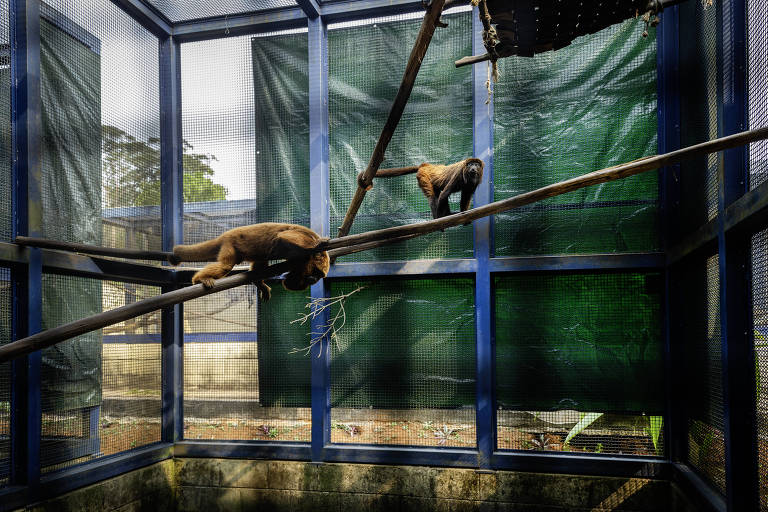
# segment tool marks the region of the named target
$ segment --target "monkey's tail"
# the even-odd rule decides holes
[[[376,178],[387,178],[400,176],[415,173],[417,172],[420,166],[410,166],[406,167],[383,169],[378,169],[375,175]],[[358,185],[362,188],[369,190],[373,186],[365,183],[363,179],[363,172],[359,172],[357,179]]]
[[[215,260],[218,254],[221,244],[218,238],[196,244],[186,245],[176,245],[173,249],[173,258],[171,258],[171,264],[177,264],[182,261],[192,262],[199,261],[210,261]]]

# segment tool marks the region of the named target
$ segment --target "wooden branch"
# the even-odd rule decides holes
[[[290,270],[292,264],[288,262],[282,262],[268,267],[258,272],[254,271],[246,272],[216,280],[213,287],[207,289],[201,284],[194,285],[162,294],[49,329],[7,344],[0,347],[0,363],[28,354],[82,334],[111,325],[166,307],[179,303],[253,282],[253,281],[278,275]]]
[[[342,224],[338,231],[338,236],[342,237],[349,233],[352,224],[366,193],[366,189],[370,188],[373,179],[383,159],[387,147],[404,111],[422,62],[430,43],[435,30],[436,23],[440,17],[446,0],[433,0],[426,13],[407,63],[400,87],[390,110],[389,116],[380,135],[368,165],[363,173]]]
[[[399,239],[404,236],[414,234],[424,234],[463,224],[488,216],[590,186],[625,178],[648,171],[675,164],[695,156],[713,153],[768,138],[768,126],[761,128],[731,135],[660,155],[645,157],[635,161],[618,165],[589,173],[483,206],[422,223],[399,226],[332,239],[317,246],[316,251],[354,246],[374,241],[390,239]]]
[[[463,57],[455,61],[455,67],[458,68],[467,65],[483,62],[491,59],[489,52],[484,54],[473,56],[469,56]]]
[[[420,236],[419,234],[411,234],[399,237],[371,242],[331,250],[327,252],[331,258],[337,258],[346,255],[364,251],[414,238]]]
[[[116,257],[126,259],[152,260],[161,261],[168,261],[172,253],[160,251],[141,250],[120,248],[111,248],[85,244],[75,243],[23,236],[17,236],[14,242],[19,245],[33,247],[59,250],[94,255]]]

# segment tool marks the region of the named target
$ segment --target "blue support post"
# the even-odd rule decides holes
[[[42,177],[41,132],[40,6],[40,0],[11,0],[10,7],[12,94],[12,130],[14,199],[13,203],[14,235],[42,236],[42,214],[41,181]],[[40,387],[41,355],[39,351],[12,362],[12,454],[11,483],[27,485],[32,491],[39,485],[40,471],[41,410]],[[40,331],[42,302],[42,262],[40,249],[28,249],[29,255],[26,271],[16,272],[14,278],[16,284],[14,301],[15,327],[14,338],[18,339]]]
[[[658,126],[658,153],[664,153],[680,149],[679,35],[679,8],[675,6],[663,11],[656,33],[657,47],[657,104]],[[677,302],[673,300],[674,288],[671,283],[673,270],[667,265],[665,271],[664,322],[665,344],[666,412],[664,420],[664,452],[671,461],[683,461],[686,449],[686,419],[680,404],[685,399],[679,392],[685,388],[679,381],[683,374],[677,370],[684,362],[681,340],[673,323],[677,316]],[[659,170],[659,188],[662,248],[668,252],[673,242],[672,223],[669,219],[676,218],[680,200],[680,165],[675,165]]]
[[[327,23],[320,17],[308,21],[308,39],[310,132],[310,191],[311,228],[322,236],[328,237],[330,233],[329,218],[329,140]],[[329,340],[326,336],[322,341],[314,346],[311,352],[311,406],[312,412],[311,443],[311,456],[313,461],[319,462],[324,460],[326,447],[330,442],[330,363]],[[329,297],[329,288],[326,278],[311,287],[311,298]],[[329,321],[329,311],[312,320],[311,332],[322,332]]]
[[[746,146],[725,151],[719,160],[718,173],[718,238],[722,350],[726,487],[725,500],[729,511],[759,510],[759,479],[756,422],[755,372],[752,330],[750,281],[751,261],[751,233],[737,230],[725,233],[725,209],[747,192],[748,163]],[[747,124],[746,41],[746,1],[717,2],[718,98],[718,136],[724,136],[744,130]]]
[[[181,88],[180,45],[170,36],[161,41],[159,49],[161,129],[161,197],[163,250],[171,251],[174,245],[183,242],[183,178],[182,157]],[[183,303],[162,310],[161,317],[162,355],[162,440],[168,442],[175,442],[183,439]],[[174,290],[177,286],[164,286],[162,292]]]
[[[489,263],[492,249],[492,229],[493,215],[473,221],[474,233],[474,255],[477,262],[475,278],[476,370],[477,383],[476,392],[476,414],[478,458],[478,467],[483,468],[490,468],[492,455],[496,445],[496,425],[494,383],[494,359],[493,304],[491,276]],[[474,156],[483,160],[485,164],[483,181],[475,192],[473,208],[493,202],[493,102],[486,104],[488,92],[485,83],[487,62],[473,65],[472,75],[473,85],[473,136]],[[472,54],[477,54],[483,51],[482,34],[483,28],[478,15],[478,7],[473,9],[472,28]]]

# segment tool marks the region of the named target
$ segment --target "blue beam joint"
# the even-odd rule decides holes
[[[665,153],[679,149],[681,144],[680,121],[679,54],[679,8],[675,6],[665,9],[660,15],[661,22],[657,29],[657,107],[658,153]],[[684,408],[680,406],[684,399],[679,392],[685,388],[682,381],[683,373],[675,370],[685,364],[683,349],[673,344],[673,340],[677,339],[673,319],[678,314],[672,296],[675,291],[671,286],[672,270],[667,266],[664,270],[665,275],[664,316],[664,354],[666,399],[666,411],[664,423],[664,452],[670,460],[685,460],[687,437]],[[673,219],[677,218],[680,201],[680,165],[676,164],[659,170],[659,212],[661,231],[661,245],[666,252],[673,244]]]
[[[327,24],[321,17],[308,20],[309,109],[310,117],[310,196],[311,228],[323,237],[328,237],[330,233],[329,140],[328,85],[328,59]],[[325,460],[325,447],[330,444],[331,417],[330,398],[330,340],[327,334],[311,348],[311,408],[312,412],[311,443],[311,459],[316,462]],[[311,320],[311,333],[325,332],[330,321],[330,312],[327,311]],[[327,298],[330,294],[328,280],[324,279],[311,287],[311,299]]]
[[[181,86],[181,67],[180,44],[170,35],[160,41],[158,58],[160,73],[160,118],[161,158],[161,201],[162,247],[164,251],[172,251],[173,246],[183,242],[183,160]],[[167,442],[177,442],[183,438],[183,303],[162,309],[161,313],[162,377],[162,439]],[[163,293],[179,288],[175,285],[167,285],[162,288]]]
[[[476,411],[478,458],[478,466],[482,468],[490,468],[492,455],[496,445],[496,429],[494,383],[493,297],[490,269],[490,261],[493,246],[492,233],[493,216],[489,216],[474,221],[474,255],[477,262],[475,278],[476,365]],[[493,102],[487,102],[488,92],[485,82],[487,62],[472,66],[473,100],[473,142],[474,156],[484,161],[484,180],[477,188],[473,200],[475,208],[492,202],[493,178]],[[480,53],[485,50],[481,39],[483,30],[478,14],[477,6],[473,9],[472,42],[472,54]]]
[[[321,15],[321,8],[316,0],[296,0],[296,2],[305,14],[308,19],[313,20],[317,18]]]
[[[11,130],[13,153],[12,170],[14,189],[12,212],[14,216],[13,235],[42,236],[42,171],[41,148],[42,118],[40,50],[40,14],[41,4],[39,0],[10,0],[11,82]],[[12,363],[11,470],[11,484],[23,484],[34,490],[39,485],[40,473],[41,409],[40,384],[41,352],[37,351]],[[39,332],[42,324],[42,258],[40,249],[28,249],[27,269],[14,272],[14,335],[16,339]]]
[[[759,480],[756,420],[755,374],[751,309],[751,234],[735,231],[726,233],[726,209],[747,192],[748,163],[746,146],[725,151],[718,160],[718,241],[720,292],[720,310],[723,390],[726,486],[725,498],[728,511],[757,510],[759,501]],[[747,124],[746,1],[717,2],[717,64],[718,136],[725,136],[744,130]]]

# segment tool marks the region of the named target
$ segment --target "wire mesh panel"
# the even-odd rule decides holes
[[[647,39],[642,38],[643,24],[637,19],[613,26],[592,35],[576,39],[570,46],[530,58],[510,57],[499,61],[500,81],[494,86],[494,199],[500,200],[582,174],[656,153],[656,46],[653,29]],[[495,215],[495,255],[500,256],[513,255],[644,251],[658,249],[658,173],[651,172],[615,182],[583,189],[522,208]]]
[[[42,472],[49,472],[99,457],[139,447],[160,441],[161,425],[161,369],[160,314],[156,311],[58,344],[44,350],[41,384],[42,421],[41,464]],[[158,294],[160,290],[156,287],[57,275],[43,274],[43,329],[51,328],[83,317],[128,304]]]
[[[760,495],[761,511],[768,511],[768,231],[763,230],[752,237],[752,275],[754,336],[756,389],[756,403],[758,462],[759,467]]]
[[[165,16],[173,22],[185,21],[203,18],[227,16],[235,14],[289,7],[296,7],[295,0],[220,0],[213,2],[202,0],[149,0],[149,3],[159,10]]]
[[[686,262],[674,273],[678,276],[674,285],[680,298],[680,338],[672,341],[684,347],[686,366],[676,371],[685,372],[677,377],[683,386],[684,405],[688,419],[688,435],[687,462],[706,478],[721,492],[725,492],[725,457],[724,426],[720,316],[720,292],[718,256],[714,255],[705,260]]]
[[[11,183],[12,169],[11,113],[11,97],[10,88],[11,84],[9,16],[9,2],[1,2],[0,7],[0,204],[0,242],[10,241],[12,234],[12,187]]]
[[[661,432],[663,421],[663,358],[660,302],[663,289],[659,274],[615,274],[529,275],[500,275],[495,278],[496,372],[498,447],[502,449],[566,451],[647,455],[663,455]]]
[[[11,367],[11,362],[0,364],[0,488],[8,483],[11,461]],[[11,277],[9,269],[0,267],[0,346],[11,341],[12,325],[12,294]]]
[[[685,92],[680,97],[680,123],[681,145],[685,147],[716,138],[718,117],[717,110],[717,16],[715,7],[702,2],[684,2],[679,6],[681,19],[679,41],[680,63],[680,90]],[[685,235],[716,215],[717,211],[717,166],[720,153],[690,158],[680,164],[680,204],[674,226],[679,235]]]
[[[328,33],[329,81],[331,230],[334,234],[341,223],[357,186],[357,174],[366,168],[399,87],[412,45],[419,30],[421,14],[368,20],[357,24],[330,24]],[[381,168],[417,165],[426,162],[447,164],[473,156],[471,68],[456,69],[452,62],[471,52],[471,12],[455,12],[444,16],[449,26],[436,31],[421,67],[405,111],[388,147]],[[355,219],[351,232],[356,233],[432,219],[428,202],[419,189],[414,174],[399,177],[375,180]],[[472,227],[464,226],[401,243],[344,257],[343,261],[359,261],[454,257],[473,257]],[[458,194],[454,194],[450,211],[458,211]]]
[[[472,280],[451,278],[376,281],[334,282],[331,286],[331,297],[349,295],[343,302],[332,305],[330,316],[335,334],[331,342],[331,442],[350,443],[471,447],[475,445],[475,349],[474,284]]]
[[[43,235],[47,238],[120,247],[160,249],[160,185],[158,40],[109,0],[55,0],[41,5],[41,53],[43,136]]]
[[[309,163],[307,34],[305,30],[259,37],[243,37],[184,44],[182,50],[183,129],[187,153],[184,158],[184,243],[194,243],[214,237],[233,227],[267,221],[297,223],[309,226]]]
[[[186,439],[213,439],[306,441],[310,440],[309,361],[298,354],[290,354],[291,326],[286,317],[302,310],[306,300],[303,293],[287,293],[278,285],[273,287],[272,300],[256,305],[256,292],[253,286],[242,287],[188,302],[185,306],[184,371],[184,414]],[[257,339],[257,314],[260,319]]]
[[[748,113],[749,127],[753,129],[768,126],[768,19],[765,2],[760,0],[747,0],[747,7],[748,11],[747,16],[748,24],[747,28],[748,72]],[[754,188],[766,181],[768,177],[768,142],[761,141],[749,145],[750,179],[750,187]]]

